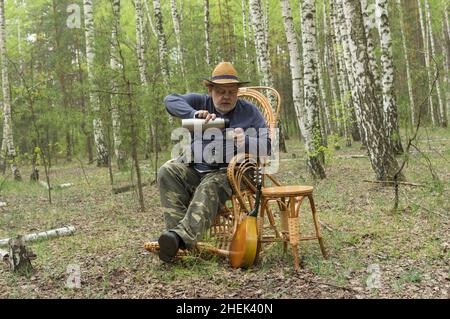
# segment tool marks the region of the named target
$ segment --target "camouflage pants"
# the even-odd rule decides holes
[[[183,240],[188,248],[193,248],[196,243],[211,225],[219,209],[231,195],[232,191],[227,178],[226,171],[224,170],[202,173],[197,172],[194,168],[174,161],[168,161],[159,169],[158,176],[158,181],[160,192],[161,204],[165,208],[164,214],[166,229],[176,232]]]

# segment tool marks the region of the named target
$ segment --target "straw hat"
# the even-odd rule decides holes
[[[237,75],[237,71],[230,62],[222,62],[217,65],[213,71],[210,79],[204,79],[203,82],[205,85],[218,84],[236,84],[243,85],[241,84],[251,83],[247,81],[241,81]]]

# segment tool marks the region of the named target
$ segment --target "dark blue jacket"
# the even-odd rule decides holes
[[[237,150],[236,146],[231,142],[223,138],[224,130],[220,134],[208,136],[196,136],[192,135],[193,140],[191,145],[193,153],[194,165],[197,170],[202,171],[206,171],[223,168],[227,166],[230,159],[238,152],[244,151],[261,155],[266,155],[270,154],[270,146],[271,142],[265,120],[258,108],[254,105],[242,99],[238,99],[235,108],[222,116],[214,107],[212,97],[206,94],[189,93],[184,95],[176,94],[168,95],[164,100],[167,111],[172,115],[179,118],[184,119],[194,118],[195,112],[199,110],[206,110],[210,113],[216,114],[218,118],[229,119],[229,129],[242,128],[245,132],[245,150]],[[212,152],[213,156],[205,159],[203,155]]]

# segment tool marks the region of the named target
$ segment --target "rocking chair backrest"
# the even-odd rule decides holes
[[[258,86],[253,87],[246,87],[240,88],[238,93],[238,97],[244,99],[249,102],[252,103],[258,107],[265,119],[267,127],[272,131],[277,125],[280,110],[281,106],[281,99],[279,93],[274,89],[270,87]]]

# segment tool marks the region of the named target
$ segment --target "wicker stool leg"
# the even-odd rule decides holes
[[[295,196],[291,196],[289,200],[290,215],[289,222],[289,237],[293,255],[294,259],[294,270],[297,271],[299,270],[299,258],[298,254],[299,230],[299,222],[297,214],[296,216],[295,201]]]
[[[318,239],[321,251],[324,258],[327,259],[327,256],[321,233],[316,210],[313,197],[312,194],[307,196],[309,197],[308,198],[310,203],[314,225],[316,233],[316,235]]]

